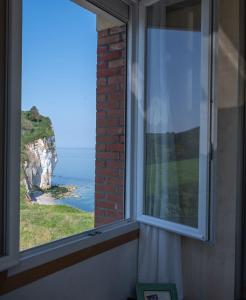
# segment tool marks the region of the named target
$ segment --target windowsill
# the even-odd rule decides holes
[[[8,270],[8,278],[22,272],[24,272],[28,270],[53,261],[78,251],[85,249],[115,238],[117,237],[139,229],[139,223],[134,221],[129,220],[125,220],[112,225],[104,226],[98,229],[94,229],[94,230],[70,237],[60,240],[52,242],[48,244],[37,247],[24,251],[20,253],[20,261],[18,265]]]
[[[96,232],[100,232],[93,236],[89,235],[92,231],[65,239],[61,240],[25,251],[20,254],[20,263],[15,267],[8,270],[9,271],[0,273],[0,295],[8,293],[14,290],[41,279],[51,274],[61,271],[66,268],[103,253],[132,241],[139,239],[139,223],[128,220],[126,220],[116,224],[103,227],[93,231]]]

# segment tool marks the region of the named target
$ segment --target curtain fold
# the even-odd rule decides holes
[[[172,283],[176,284],[179,300],[183,299],[182,267],[181,254],[181,239],[179,235],[145,224],[141,224],[140,227],[139,253],[138,268],[138,281],[142,283]]]
[[[168,86],[167,65],[170,58],[167,47],[167,42],[168,34],[165,29],[166,19],[166,9],[162,1],[153,6],[148,9],[147,50],[147,70],[148,74],[147,78],[146,101],[146,163],[145,214],[164,219],[170,215],[170,200],[177,209],[179,196],[178,185],[178,178],[175,164],[172,168],[168,165],[170,158],[170,152],[175,156],[175,138],[170,134],[174,121],[171,109],[172,105]],[[181,256],[181,237],[175,234],[149,225],[141,224],[140,229],[139,254],[139,266],[138,280],[142,283],[172,283],[176,284],[179,300],[183,299],[182,271]],[[173,186],[177,189],[170,192],[170,177]],[[173,161],[177,160],[172,157]]]

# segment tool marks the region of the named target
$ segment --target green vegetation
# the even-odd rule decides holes
[[[24,175],[23,171],[22,166],[25,160],[27,159],[25,149],[25,145],[39,139],[40,138],[46,138],[54,136],[54,132],[52,126],[51,120],[47,117],[45,117],[39,114],[38,109],[34,106],[29,110],[31,111],[22,111],[21,114],[21,171],[21,179],[22,179]]]
[[[66,206],[60,205],[54,206],[50,206],[35,204],[33,204],[25,200],[25,188],[21,186],[21,193],[20,225],[20,249],[23,250],[30,248],[56,240],[92,229],[94,226],[94,214],[86,212]]]
[[[32,107],[30,111],[23,111],[21,115],[22,133],[22,144],[25,145],[29,143],[39,139],[40,138],[46,138],[54,136],[54,132],[52,126],[52,124],[49,118],[44,116],[40,115],[36,107]]]
[[[187,159],[189,160],[172,161],[168,163],[156,164],[151,164],[147,165],[146,194],[146,208],[147,212],[154,216],[163,218],[164,217],[168,220],[178,222],[195,227],[197,226],[198,191],[198,183],[199,161],[198,159]],[[160,209],[154,209],[161,206],[160,200],[164,202],[163,195],[167,195],[167,202],[165,210],[165,215],[160,216]]]
[[[72,186],[61,186],[55,185],[50,188],[46,190],[45,190],[42,192],[49,193],[53,198],[57,199],[60,199],[69,196],[71,196],[76,187]]]
[[[200,128],[196,127],[192,129],[177,133],[173,132],[161,133],[147,133],[146,138],[146,205],[145,207],[147,214],[168,220],[196,227],[198,220],[197,214],[198,210],[199,166],[199,146]]]

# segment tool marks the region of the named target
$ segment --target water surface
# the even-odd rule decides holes
[[[95,180],[95,149],[91,148],[57,148],[58,161],[56,166],[54,172],[52,179],[52,185],[71,185],[77,187],[74,193],[77,197],[67,197],[62,199],[56,200],[57,204],[61,204],[66,205],[86,211],[90,212],[94,211]]]

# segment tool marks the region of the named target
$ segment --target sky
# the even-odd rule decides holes
[[[22,110],[29,110],[34,104],[42,115],[50,117],[54,128],[57,147],[61,147],[72,148],[76,147],[91,148],[95,147],[96,105],[96,57],[97,43],[96,18],[94,14],[88,11],[68,0],[23,0],[23,38],[22,85]]]

